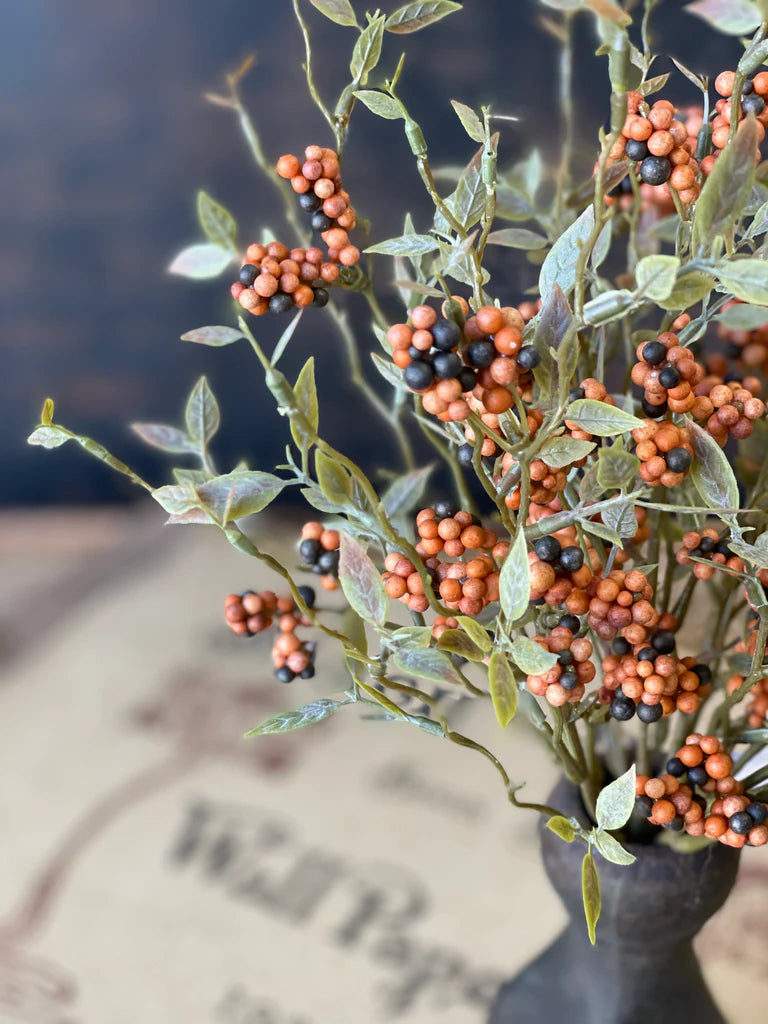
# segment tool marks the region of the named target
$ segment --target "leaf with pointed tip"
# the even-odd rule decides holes
[[[379,626],[383,626],[386,621],[388,608],[388,599],[378,570],[361,545],[347,533],[341,533],[341,539],[338,575],[340,584],[348,603],[360,617]]]
[[[416,677],[444,683],[451,683],[461,685],[461,681],[448,655],[438,649],[418,647],[419,648],[403,648],[395,652],[394,661],[403,671]]]
[[[357,20],[353,9],[350,0],[310,0],[313,6],[333,22],[342,26],[357,27]]]
[[[375,253],[387,255],[412,256],[422,256],[439,248],[439,241],[431,235],[413,234],[395,238],[388,239],[365,249],[365,253]]]
[[[474,662],[481,662],[483,658],[483,653],[474,643],[464,630],[455,629],[447,629],[441,634],[437,644],[438,648],[460,656]]]
[[[195,488],[187,484],[164,485],[152,491],[152,496],[165,511],[175,515],[185,514],[199,507],[200,503]]]
[[[340,464],[320,450],[315,450],[315,470],[318,483],[322,492],[328,500],[336,505],[337,509],[344,508],[352,497],[351,480],[349,474]]]
[[[594,208],[590,205],[581,214],[557,240],[547,255],[539,273],[539,292],[543,302],[547,299],[555,284],[559,285],[566,296],[575,286],[575,272],[581,245],[585,244],[594,229]]]
[[[598,850],[605,859],[618,865],[625,866],[631,865],[636,860],[635,856],[630,853],[611,835],[607,832],[597,829],[595,835],[595,844]]]
[[[27,443],[31,445],[41,446],[48,449],[52,449],[60,446],[72,439],[71,435],[58,427],[54,425],[44,425],[37,428],[31,433],[27,439]]]
[[[537,452],[537,457],[544,461],[546,465],[553,469],[563,468],[583,459],[595,449],[597,443],[563,436],[548,438]]]
[[[755,174],[755,162],[754,155],[759,145],[758,124],[754,116],[750,114],[740,125],[733,140],[719,155],[695,205],[692,234],[692,251],[696,254],[701,250],[710,251],[716,237],[728,233],[736,220],[741,214],[751,189]]]
[[[197,197],[197,210],[199,223],[203,231],[211,242],[225,249],[234,250],[236,234],[236,223],[231,214],[219,203],[203,190],[199,190]]]
[[[168,268],[168,272],[181,276],[193,279],[201,279],[218,277],[232,261],[234,256],[234,252],[214,243],[201,243],[187,247],[176,256]]]
[[[485,142],[485,134],[482,122],[474,110],[465,104],[455,100],[450,100],[451,104],[467,134],[474,141],[481,144]]]
[[[452,0],[420,0],[420,2],[412,2],[405,5],[394,12],[388,17],[385,26],[387,31],[398,34],[406,34],[415,32],[441,19],[454,12],[462,9],[462,5]]]
[[[548,244],[546,237],[536,232],[521,228],[506,228],[493,231],[488,235],[487,244],[496,245],[526,250],[539,250]]]
[[[566,408],[564,418],[590,434],[603,437],[611,436],[635,429],[641,426],[643,421],[621,409],[593,399],[577,399]]]
[[[734,303],[726,308],[714,318],[730,330],[739,330],[752,331],[768,324],[768,307],[759,305],[753,305],[746,303]]]
[[[456,617],[459,624],[469,636],[477,647],[485,653],[490,652],[492,645],[492,641],[485,627],[470,617],[460,615]]]
[[[629,819],[634,807],[636,795],[635,791],[636,769],[634,764],[620,776],[599,792],[596,803],[596,814],[598,826],[608,832],[622,828]]]
[[[388,517],[392,517],[409,513],[417,506],[424,492],[428,478],[434,467],[434,463],[397,477],[382,496],[382,504]]]
[[[290,416],[290,428],[294,441],[301,451],[307,451],[317,437],[319,424],[319,411],[314,372],[314,357],[310,357],[300,372],[294,387],[294,396],[297,409],[302,418],[301,424],[296,416]],[[306,433],[304,422],[308,426],[310,433]]]
[[[527,544],[523,530],[519,527],[517,535],[502,565],[499,580],[500,602],[502,610],[507,620],[507,625],[511,626],[523,617],[528,608],[530,600],[530,573]]]
[[[512,644],[510,652],[511,656],[519,668],[527,675],[541,675],[545,673],[557,663],[558,659],[557,655],[550,652],[530,638],[521,635],[515,638]]]
[[[245,738],[263,735],[283,733],[305,727],[320,721],[335,713],[339,708],[352,702],[348,700],[339,701],[324,698],[301,706],[291,711],[284,712],[267,720],[245,734]]]
[[[689,475],[705,505],[718,515],[724,509],[739,507],[739,495],[737,482],[730,461],[714,439],[709,433],[689,418],[686,423],[694,452],[694,458]]]
[[[197,382],[188,400],[185,413],[185,422],[189,437],[204,448],[217,431],[220,423],[220,414],[218,404],[205,376],[201,376]]]
[[[215,347],[228,345],[245,337],[241,330],[227,326],[208,326],[191,330],[180,336],[182,340]]]
[[[489,688],[494,709],[498,722],[502,728],[506,728],[517,712],[518,704],[518,696],[517,683],[512,669],[507,658],[502,651],[496,650],[491,655],[488,668]]]
[[[594,946],[596,938],[596,926],[601,912],[601,899],[599,878],[591,849],[585,854],[582,864],[582,894],[585,916],[590,942]]]
[[[386,119],[394,120],[404,118],[405,114],[400,104],[386,93],[374,90],[355,90],[354,95],[360,101],[373,113]]]
[[[745,302],[768,306],[768,261],[756,257],[719,261],[716,266],[715,272],[721,284],[737,297]]]
[[[380,15],[371,20],[367,26],[362,30],[355,44],[350,65],[350,70],[355,83],[365,84],[369,73],[376,67],[380,58],[385,20],[385,15]]]
[[[133,423],[130,428],[146,443],[169,453],[189,453],[198,451],[198,445],[188,437],[184,431],[169,425],[148,423]]]
[[[212,514],[218,523],[223,526],[232,521],[262,511],[283,489],[286,482],[272,474],[258,471],[239,471],[215,477],[196,488],[200,505]]]
[[[638,287],[642,292],[643,296],[655,301],[667,299],[674,288],[677,272],[680,266],[680,261],[676,256],[660,255],[651,255],[640,260],[635,269],[635,275]]]
[[[751,32],[759,26],[761,18],[760,11],[750,0],[695,0],[684,8],[688,12],[706,21],[719,32],[729,35],[740,36]]]

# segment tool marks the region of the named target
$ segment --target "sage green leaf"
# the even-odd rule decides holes
[[[722,151],[709,176],[696,203],[693,222],[692,245],[694,254],[710,250],[716,237],[728,233],[741,213],[751,190],[755,174],[755,153],[759,143],[757,120],[750,114],[740,125],[732,142]]]
[[[606,490],[614,489],[625,490],[631,486],[635,479],[640,466],[640,461],[637,456],[624,450],[621,440],[617,439],[612,446],[602,448],[598,455],[598,465],[597,476],[599,484]]]
[[[373,113],[384,118],[394,120],[406,117],[399,103],[386,93],[373,90],[355,90],[354,95],[359,100]]]
[[[512,669],[504,653],[497,650],[490,655],[488,672],[489,686],[492,702],[497,719],[502,728],[506,728],[517,712],[518,704],[518,696],[517,683]]]
[[[752,32],[760,25],[761,17],[758,8],[749,0],[695,0],[684,8],[688,13],[693,14],[707,22],[718,31],[724,34],[738,36]]]
[[[437,643],[438,648],[460,656],[474,662],[481,662],[483,658],[483,653],[474,643],[465,631],[458,629],[447,629],[441,635]]]
[[[365,253],[374,253],[397,256],[422,256],[439,248],[439,241],[432,235],[412,234],[395,238],[388,239],[365,249]]]
[[[509,627],[521,619],[528,609],[530,600],[530,572],[527,546],[523,530],[520,528],[510,549],[502,565],[499,578],[500,604]]]
[[[496,206],[496,215],[497,219],[512,221],[525,221],[535,216],[536,212],[529,199],[519,190],[505,183],[497,185]]]
[[[482,165],[486,147],[482,145],[476,152],[459,177],[455,191],[445,201],[445,205],[465,230],[469,230],[480,218],[485,208],[486,198],[486,186],[482,179]],[[444,232],[451,230],[448,223],[440,212],[436,211],[434,223],[437,229]],[[488,144],[490,152],[495,154],[498,146],[499,133],[493,133]]]
[[[216,347],[228,345],[246,336],[238,329],[227,326],[209,326],[191,330],[180,336],[181,340]]]
[[[195,487],[206,482],[214,475],[201,469],[192,469],[175,467],[172,471],[175,480],[181,484],[190,484]],[[246,467],[236,467],[245,469]]]
[[[350,69],[354,82],[365,84],[369,73],[376,67],[380,58],[384,28],[385,16],[381,15],[373,18],[361,32],[355,44],[350,64]]]
[[[724,509],[739,508],[739,496],[737,483],[730,462],[723,451],[711,435],[692,420],[687,420],[686,424],[694,452],[694,458],[689,475],[705,505],[717,514]]]
[[[714,318],[730,330],[742,330],[751,331],[768,324],[768,307],[743,303],[734,303]]]
[[[232,521],[262,511],[283,489],[286,482],[272,474],[258,471],[239,471],[215,477],[196,488],[199,504],[215,518],[216,522],[223,526]]]
[[[556,664],[558,660],[557,655],[549,652],[533,640],[525,636],[518,636],[513,640],[510,653],[517,666],[527,675],[542,675]]]
[[[553,815],[545,822],[547,827],[567,843],[573,842],[576,834],[572,824],[569,820],[560,815]]]
[[[606,541],[611,544],[623,549],[623,543],[621,538],[613,528],[603,523],[597,522],[585,516],[579,518],[579,522],[586,531]]]
[[[583,314],[585,323],[594,326],[599,326],[624,317],[636,304],[636,299],[633,293],[626,289],[618,289],[605,292],[595,297],[585,304]]]
[[[595,844],[598,850],[605,859],[618,865],[627,866],[635,862],[636,857],[623,848],[618,841],[611,835],[607,832],[597,829],[595,835]]]
[[[344,499],[344,501],[331,501],[316,487],[301,488],[301,494],[310,505],[319,511],[332,515],[337,515],[341,512],[352,508],[350,500]]]
[[[404,626],[397,629],[390,635],[390,640],[396,644],[405,647],[429,647],[432,640],[432,632],[431,627]]]
[[[297,411],[301,414],[301,422],[295,415],[290,417],[290,427],[293,438],[297,446],[302,452],[307,451],[317,437],[319,422],[318,402],[314,372],[314,357],[310,357],[301,370],[294,386],[294,397]],[[308,434],[304,424],[310,429]]]
[[[176,256],[168,268],[168,272],[181,276],[193,279],[202,279],[218,277],[232,261],[234,257],[233,251],[214,243],[202,243],[190,246],[186,248]]]
[[[768,728],[759,728],[745,731],[735,738],[735,743],[746,743],[750,744],[757,743],[768,743]]]
[[[218,404],[205,376],[201,376],[195,385],[188,400],[185,413],[185,420],[187,432],[190,438],[204,448],[218,430],[220,423],[220,414]]]
[[[592,463],[585,472],[579,485],[579,497],[584,502],[592,502],[597,501],[603,496],[603,488],[599,484],[597,478],[597,463]]]
[[[357,21],[350,0],[310,0],[313,6],[333,22],[342,26],[357,27]]]
[[[604,524],[615,532],[617,536],[623,539],[633,537],[637,531],[638,526],[634,511],[633,502],[626,502],[605,508],[601,515]]]
[[[754,568],[759,569],[768,568],[768,549],[763,542],[768,539],[764,533],[755,544],[750,544],[743,541],[733,540],[729,540],[729,546],[733,553],[737,555],[746,561],[751,563]]]
[[[283,712],[265,721],[245,734],[245,738],[270,734],[277,734],[295,730],[313,724],[331,716],[341,707],[352,702],[348,700],[340,701],[322,698],[301,706],[291,711]]]
[[[564,417],[568,422],[573,422],[580,428],[594,435],[604,437],[611,436],[635,429],[642,425],[642,421],[633,415],[621,409],[596,400],[588,399],[578,399],[570,404],[566,409]]]
[[[484,143],[485,138],[485,134],[482,122],[476,113],[468,106],[456,100],[450,100],[451,104],[455,111],[462,125],[469,136],[472,140],[480,144]]]
[[[549,252],[541,268],[539,276],[539,292],[544,303],[554,286],[558,285],[566,296],[574,288],[576,267],[581,245],[585,244],[592,232],[595,221],[594,208],[590,205],[560,237]]]
[[[41,446],[48,449],[52,449],[61,446],[73,437],[67,432],[54,425],[44,425],[37,428],[31,433],[27,439],[27,443],[31,445]]]
[[[338,577],[341,587],[349,604],[360,617],[378,626],[383,626],[386,621],[388,608],[388,600],[379,571],[373,562],[359,543],[346,533],[342,533],[341,538]]]
[[[745,302],[768,306],[768,261],[756,257],[752,258],[740,258],[729,261],[718,261],[715,272],[720,283],[734,295]]]
[[[635,791],[636,769],[634,763],[627,771],[601,790],[597,798],[596,807],[597,825],[608,832],[622,828],[629,819],[634,807],[636,795]]]
[[[391,518],[411,512],[419,503],[423,495],[428,478],[434,468],[434,463],[405,474],[397,476],[382,496],[382,505],[387,516]]]
[[[537,457],[544,461],[550,468],[557,469],[569,466],[590,454],[596,447],[595,442],[563,437],[548,438],[537,452]]]
[[[449,683],[461,685],[461,681],[448,655],[438,649],[429,647],[418,647],[416,648],[401,648],[395,652],[394,661],[403,671],[416,677],[442,683]]]
[[[687,273],[677,279],[674,287],[669,295],[665,299],[657,300],[657,305],[666,310],[686,310],[707,296],[714,286],[714,281],[709,275],[696,271]]]
[[[430,24],[435,22],[456,11],[461,10],[462,4],[450,0],[421,0],[421,2],[408,3],[391,14],[386,21],[386,30],[392,33],[401,34],[413,33]]]
[[[637,87],[637,91],[644,97],[650,96],[664,88],[670,76],[668,72],[664,74],[648,79]]]
[[[384,359],[376,353],[372,352],[371,357],[375,367],[382,377],[391,385],[398,390],[402,391],[406,389],[403,377],[403,371],[391,362]]]
[[[187,484],[171,484],[152,490],[152,496],[165,511],[175,515],[183,514],[199,507],[200,501],[194,488]]]
[[[273,373],[274,368],[287,347],[303,315],[303,308],[297,311],[282,333],[276,344],[270,360]]]
[[[324,495],[337,509],[344,508],[348,503],[352,495],[351,480],[346,470],[337,462],[329,457],[323,451],[315,450],[315,470],[318,483]]]
[[[638,287],[641,291],[643,296],[655,301],[667,299],[673,290],[681,260],[674,256],[660,255],[651,255],[640,260],[635,269],[635,275]]]
[[[492,642],[485,627],[474,619],[460,615],[456,617],[460,625],[469,636],[477,647],[485,653],[491,650]]]
[[[197,210],[199,223],[204,233],[212,243],[226,249],[233,250],[235,246],[236,230],[236,223],[231,213],[204,191],[200,190],[197,196]]]
[[[585,916],[590,942],[594,946],[596,938],[596,926],[601,912],[601,901],[599,877],[591,849],[585,854],[582,864],[582,894]]]
[[[146,443],[161,450],[171,453],[189,453],[198,451],[198,445],[183,431],[170,425],[146,423],[133,423],[130,428]]]
[[[490,233],[487,239],[487,244],[496,245],[526,250],[536,250],[545,247],[548,243],[546,237],[536,232],[520,228],[508,228],[496,230]]]

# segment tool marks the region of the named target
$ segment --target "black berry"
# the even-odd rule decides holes
[[[709,777],[704,766],[702,765],[698,765],[693,767],[689,767],[687,773],[689,783],[695,785],[703,786],[709,781]]]
[[[673,366],[668,366],[660,371],[658,379],[660,384],[666,389],[671,389],[677,387],[680,383],[682,378],[677,368]]]
[[[657,365],[666,360],[666,347],[660,342],[656,341],[652,341],[644,345],[641,351],[642,358],[647,363],[651,365]]]
[[[468,443],[460,446],[457,453],[458,462],[462,467],[467,468],[471,467],[472,463],[472,459],[474,452],[474,447]]]
[[[643,396],[641,404],[644,415],[651,419],[658,419],[666,415],[668,411],[668,406],[666,400],[658,406],[651,403]]]
[[[463,365],[461,359],[457,353],[453,352],[437,352],[432,359],[432,363],[436,377],[440,379],[448,379],[457,377],[461,370]]]
[[[293,301],[290,295],[284,292],[277,292],[269,299],[268,308],[270,313],[277,314],[282,314],[287,312],[293,308]]]
[[[558,663],[562,666],[567,666],[573,663],[573,656],[570,650],[564,649],[559,652],[557,657]]]
[[[445,319],[441,319],[436,322],[431,329],[434,347],[441,351],[449,351],[458,345],[462,335],[461,329],[455,321]]]
[[[553,563],[560,558],[562,549],[559,541],[554,537],[550,536],[547,536],[536,539],[533,543],[534,551],[542,562]]]
[[[569,546],[562,549],[560,557],[560,564],[563,569],[568,572],[576,572],[581,569],[584,563],[584,555],[580,547],[574,546]]]
[[[731,830],[737,834],[742,835],[746,835],[754,826],[754,822],[752,817],[747,811],[739,812],[731,816],[728,823]]]
[[[458,510],[456,506],[446,501],[440,501],[435,504],[434,509],[436,517],[441,520],[447,518],[452,518]]]
[[[305,605],[310,609],[314,607],[316,598],[315,590],[311,587],[304,585],[298,587],[299,594]]]
[[[534,346],[528,345],[521,348],[518,354],[517,359],[518,366],[526,370],[531,370],[540,364],[541,360],[541,355]]]
[[[765,107],[765,102],[763,98],[757,94],[753,93],[742,98],[742,108],[745,114],[753,113],[756,117],[762,113]]]
[[[276,670],[275,676],[280,682],[289,683],[293,681],[295,677],[295,673],[291,669],[286,666],[284,666]]]
[[[692,460],[691,454],[683,447],[674,448],[667,452],[666,457],[667,468],[674,473],[684,473],[690,468]]]
[[[309,213],[314,213],[322,207],[323,200],[313,192],[310,191],[299,195],[299,204],[302,210]]]
[[[322,210],[318,210],[312,215],[311,222],[312,229],[317,232],[324,232],[329,230],[333,226],[333,222]]]
[[[323,307],[326,306],[329,300],[329,293],[327,289],[318,287],[314,289],[314,296],[312,305],[319,307]]]
[[[432,384],[435,375],[431,365],[427,363],[419,361],[413,361],[404,369],[404,379],[409,388],[416,391],[424,390]]]
[[[565,614],[559,619],[558,626],[569,629],[572,633],[576,634],[580,628],[581,624],[579,619],[575,615],[569,614]]]
[[[583,399],[585,398],[585,391],[583,387],[579,386],[573,388],[569,391],[568,400],[570,402]]]
[[[674,634],[669,631],[660,631],[651,639],[651,644],[655,651],[661,654],[670,654],[674,651],[676,642]]]
[[[632,139],[628,139],[625,145],[625,152],[627,159],[634,161],[641,161],[649,156],[649,150],[645,141]]]
[[[259,268],[252,264],[244,264],[239,273],[239,280],[245,287],[250,287],[260,272]]]
[[[492,343],[483,339],[479,339],[471,342],[467,347],[465,354],[467,361],[473,366],[479,368],[489,366],[495,357],[496,352]]]
[[[649,705],[642,702],[637,706],[637,714],[639,719],[646,724],[650,724],[657,721],[662,717],[663,711],[661,704]]]
[[[682,777],[686,772],[686,766],[679,758],[673,757],[667,762],[666,769],[667,773],[676,777]]]
[[[698,677],[702,686],[709,684],[712,678],[712,673],[709,666],[702,664],[697,664],[693,666],[692,670]]]
[[[768,809],[765,804],[758,802],[753,802],[747,807],[746,812],[751,818],[754,824],[757,825],[763,824],[768,818]]]
[[[560,684],[565,690],[570,691],[576,688],[579,682],[577,674],[572,671],[567,671],[561,674],[559,682]]]
[[[630,643],[624,637],[618,637],[612,641],[612,652],[619,657],[629,654],[632,648]]]
[[[325,550],[320,553],[318,560],[318,564],[324,573],[334,573],[338,570],[339,558],[339,550],[329,551]]]
[[[638,652],[636,656],[639,661],[654,661],[658,652],[652,647],[644,647]]]
[[[300,679],[310,679],[314,677],[315,673],[315,667],[312,663],[300,673]]]
[[[304,563],[310,565],[315,563],[320,553],[321,549],[319,541],[312,539],[305,539],[301,541],[299,548],[299,553]]]
[[[477,384],[477,373],[470,367],[463,366],[457,377],[464,393],[468,392],[473,390]]]
[[[670,177],[672,170],[672,166],[670,162],[666,157],[660,156],[648,156],[641,162],[638,173],[642,180],[650,185],[657,186],[666,182]]]
[[[610,706],[610,714],[615,720],[622,721],[630,720],[636,714],[636,707],[633,701],[623,697],[615,697]]]

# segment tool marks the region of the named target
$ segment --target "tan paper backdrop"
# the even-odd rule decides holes
[[[509,808],[495,772],[479,756],[397,723],[360,722],[354,708],[295,735],[244,740],[241,733],[278,710],[345,687],[333,650],[321,643],[318,679],[282,686],[270,676],[269,641],[237,639],[221,624],[221,600],[227,592],[275,585],[275,580],[206,528],[164,529],[157,513],[146,520],[96,516],[7,517],[1,525],[0,635],[5,662],[0,699],[0,1024],[482,1024],[496,984],[537,953],[554,936],[564,917],[539,865],[534,814]],[[700,940],[706,974],[733,1024],[761,1024],[768,1016],[765,851],[746,851],[737,891]],[[542,799],[555,776],[541,749],[522,727],[501,733],[484,705],[453,707],[454,726],[488,741],[515,779],[536,778],[525,794]],[[277,536],[260,525],[262,545],[286,549],[294,535]]]

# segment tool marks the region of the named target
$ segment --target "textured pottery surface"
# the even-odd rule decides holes
[[[679,854],[664,845],[628,845],[637,860],[628,868],[611,864],[596,854],[601,887],[602,909],[594,948],[588,941],[581,896],[581,863],[585,850],[581,842],[567,844],[541,825],[542,857],[548,878],[569,913],[570,921],[555,942],[501,989],[488,1024],[556,1024],[561,1021],[570,1024],[724,1024],[724,1020],[705,984],[691,940],[725,901],[735,883],[740,852],[715,843],[693,854]],[[568,816],[585,819],[576,790],[565,782],[560,782],[548,801]]]

